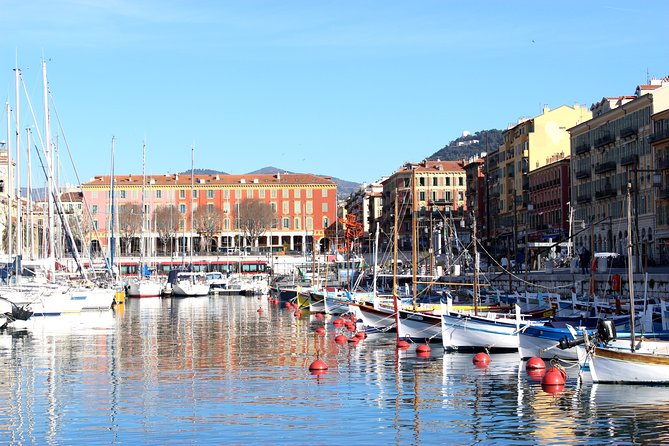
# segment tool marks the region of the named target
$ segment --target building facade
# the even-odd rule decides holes
[[[122,175],[114,177],[113,200],[112,195],[112,179],[108,176],[98,176],[82,185],[82,191],[91,214],[91,224],[94,235],[89,242],[94,249],[107,250],[112,232],[110,225],[113,203],[117,212],[125,205],[144,206],[144,237],[137,233],[137,238],[149,238],[151,252],[178,250],[197,250],[201,235],[194,231],[192,216],[200,207],[218,215],[218,228],[206,245],[212,251],[239,248],[279,251],[304,251],[313,249],[314,240],[321,249],[329,249],[329,241],[325,236],[325,230],[336,220],[336,183],[328,177],[306,174],[251,174],[243,175],[209,174]],[[245,208],[244,203],[254,199],[272,207],[273,215],[271,224],[256,241],[256,246],[249,246],[243,230],[244,219],[253,218],[242,214]],[[159,235],[155,228],[154,216],[161,207],[174,209],[174,242],[166,246],[159,246]]]

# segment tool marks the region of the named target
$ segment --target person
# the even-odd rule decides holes
[[[579,256],[579,261],[582,272],[582,274],[587,274],[589,273],[591,256],[589,250],[586,249],[588,248],[583,247]]]

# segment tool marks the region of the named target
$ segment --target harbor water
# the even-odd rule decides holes
[[[545,392],[538,377],[530,376],[516,354],[493,354],[486,369],[474,366],[471,353],[444,353],[440,344],[433,344],[430,354],[418,355],[415,346],[398,352],[393,334],[372,334],[358,343],[337,344],[333,338],[343,330],[306,312],[298,319],[291,311],[270,303],[266,297],[208,297],[202,298],[129,300],[115,310],[36,319],[3,333],[0,344],[0,444],[15,445],[143,445],[283,444],[287,445],[384,444],[409,445],[450,444],[669,444],[669,387],[602,385],[579,379],[577,367],[567,368],[568,378],[563,391],[556,393]],[[308,368],[319,356],[329,367],[324,374],[312,374]],[[325,337],[314,333],[318,326],[326,327]]]

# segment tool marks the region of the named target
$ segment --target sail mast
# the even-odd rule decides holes
[[[144,271],[143,272],[144,267],[145,247],[146,239],[145,240],[146,231],[145,200],[145,186],[146,182],[145,169],[146,149],[146,145],[144,141],[143,145],[142,160],[142,177],[141,200],[141,209],[140,213],[142,220],[140,242],[140,259],[138,271],[138,277],[142,278]]]
[[[191,234],[190,241],[190,262],[192,266],[193,245],[194,241],[194,203],[195,205],[194,196],[194,144],[191,147],[191,195],[190,199],[191,203],[190,216],[190,230]]]
[[[21,144],[20,125],[20,99],[19,94],[20,70],[17,66],[14,70],[15,72],[15,96],[16,100],[15,109],[15,133],[16,167],[15,184],[17,208],[17,214],[16,221],[17,225],[16,234],[16,253],[19,257],[22,253],[23,238],[22,223],[22,209],[21,196],[20,173],[20,148]],[[15,272],[19,275],[19,270]],[[16,264],[18,267],[18,262]]]
[[[46,62],[42,60],[43,99],[44,113],[45,143],[44,148],[47,167],[47,211],[48,222],[47,226],[48,240],[46,250],[49,261],[50,275],[50,280],[55,281],[55,254],[54,250],[55,246],[54,222],[54,204],[53,195],[54,191],[53,166],[53,152],[51,148],[51,141],[50,120],[48,102],[48,88],[46,68]]]
[[[634,277],[632,261],[632,252],[633,248],[632,243],[633,238],[632,235],[631,201],[631,183],[628,183],[627,198],[627,219],[628,226],[627,230],[628,234],[628,245],[627,249],[628,259],[628,278],[630,301],[629,309],[630,323],[630,339],[631,343],[630,348],[633,353],[635,350],[635,309],[634,286]]]
[[[6,143],[7,159],[7,166],[6,191],[8,200],[7,219],[7,248],[8,260],[11,262],[13,248],[12,239],[12,235],[13,231],[12,226],[12,180],[11,141],[11,108],[9,102],[6,103],[7,125],[7,139]]]

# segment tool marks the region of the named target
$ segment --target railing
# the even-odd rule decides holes
[[[609,161],[602,163],[598,164],[595,168],[595,173],[598,174],[604,173],[613,170],[615,170],[616,166],[616,162],[614,161]]]
[[[595,148],[601,147],[608,144],[615,142],[614,138],[610,135],[605,135],[595,141],[595,145],[594,143]]]
[[[633,136],[637,134],[637,129],[632,127],[630,127],[628,128],[622,129],[620,133],[620,138],[627,138]]]
[[[591,196],[590,194],[585,194],[577,196],[577,203],[581,204],[588,203],[590,202],[592,197]]]
[[[603,199],[607,198],[616,197],[617,195],[617,190],[609,186],[602,190],[595,193],[595,198],[598,199]]]
[[[576,171],[575,175],[577,179],[583,179],[591,177],[591,170],[589,169],[583,169]]]
[[[659,190],[659,198],[662,199],[669,199],[669,188],[664,188]]]
[[[664,170],[669,169],[669,158],[662,158],[658,160],[658,168],[662,170]]]
[[[621,158],[621,166],[631,165],[633,164],[637,164],[639,158],[637,154],[632,154],[634,155],[629,155]]]
[[[591,146],[588,144],[582,144],[580,145],[575,147],[575,153],[578,155],[589,152],[591,150]]]
[[[649,136],[648,141],[649,139],[649,143],[653,143],[666,138],[669,138],[669,129],[665,129],[663,130],[655,133]]]

